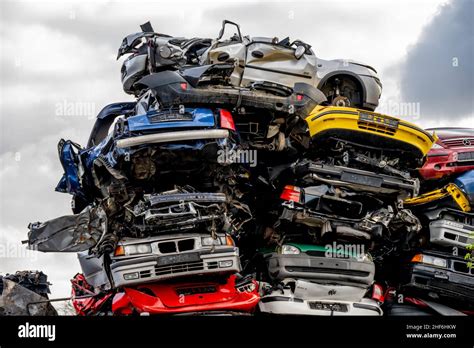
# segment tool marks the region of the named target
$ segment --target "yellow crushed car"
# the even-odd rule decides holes
[[[423,164],[425,156],[431,148],[437,137],[413,124],[394,117],[359,109],[347,107],[324,106],[318,105],[306,119],[311,137],[312,148],[322,151],[331,151],[333,155],[339,153],[356,161],[360,163],[382,168],[386,166],[393,169],[413,169]]]

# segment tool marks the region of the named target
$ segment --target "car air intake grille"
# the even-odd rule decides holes
[[[364,121],[358,121],[358,127],[361,129],[367,130],[379,133],[390,135],[394,135],[396,131],[396,129],[392,128],[392,127],[380,124],[371,123]]]
[[[204,265],[203,261],[197,261],[195,262],[186,262],[163,266],[155,266],[155,272],[156,276],[160,276],[164,275],[182,273],[195,271],[204,270]]]
[[[141,271],[139,274],[141,279],[142,278],[147,278],[151,276],[151,271],[149,270],[145,270],[147,271]]]
[[[458,153],[458,162],[463,162],[474,161],[474,151],[470,152],[464,152]],[[472,144],[474,145],[474,141]]]
[[[194,239],[182,239],[184,240],[174,241],[169,241],[159,242],[157,243],[160,253],[165,254],[180,252],[189,251],[194,249]]]
[[[459,147],[474,146],[474,138],[470,137],[472,138],[460,138],[452,139],[442,140],[443,144],[447,146],[448,147]]]
[[[472,274],[473,270],[473,269],[468,267],[466,262],[458,261],[452,261],[452,267],[454,271],[467,274]]]
[[[337,274],[361,277],[367,277],[369,276],[369,272],[357,270],[340,269],[328,268],[306,267],[296,266],[289,266],[285,267],[288,272],[300,272],[313,273],[330,274],[328,273]]]

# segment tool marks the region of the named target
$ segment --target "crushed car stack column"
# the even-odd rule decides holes
[[[73,195],[73,214],[29,225],[28,247],[42,252],[76,252],[83,272],[72,279],[73,305],[78,315],[189,314],[247,314],[254,313],[312,315],[379,315],[404,312],[387,301],[397,290],[410,294],[410,306],[428,306],[434,299],[454,307],[450,311],[434,302],[433,311],[457,312],[470,310],[473,301],[468,291],[474,273],[462,259],[472,239],[472,171],[455,178],[449,176],[469,169],[465,150],[462,165],[450,160],[440,175],[447,180],[440,185],[428,181],[438,169],[432,158],[449,141],[401,119],[374,112],[381,94],[381,84],[373,67],[350,61],[317,59],[309,44],[297,40],[243,36],[237,24],[225,20],[217,39],[186,39],[156,33],[148,22],[142,26],[142,31],[124,38],[117,57],[126,56],[121,71],[123,91],[136,97],[135,101],[107,105],[99,114],[85,148],[69,140],[61,140],[57,148],[64,173],[55,190]],[[226,28],[235,27],[237,33],[225,40]],[[448,254],[451,246],[462,249],[459,255]]]

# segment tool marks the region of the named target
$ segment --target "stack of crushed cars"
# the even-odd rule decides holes
[[[0,316],[8,316],[12,315],[21,316],[52,316],[57,315],[55,308],[48,301],[48,294],[50,294],[50,287],[51,283],[48,282],[47,277],[43,272],[37,271],[19,271],[13,274],[0,275]]]
[[[225,315],[272,314],[295,315],[374,315],[395,314],[412,309],[425,313],[468,312],[474,302],[470,289],[474,274],[463,259],[472,232],[472,170],[450,181],[455,171],[445,171],[447,183],[437,178],[429,183],[424,165],[434,167],[429,154],[444,146],[436,133],[396,118],[374,112],[382,89],[374,69],[363,64],[344,61],[326,61],[316,57],[309,44],[299,41],[243,37],[237,24],[225,20],[217,39],[186,39],[155,33],[149,22],[142,26],[142,32],[125,37],[117,57],[127,56],[121,69],[124,92],[136,96],[136,101],[108,105],[99,113],[86,148],[68,140],[60,140],[58,150],[64,174],[55,190],[72,194],[73,215],[30,224],[27,247],[44,252],[77,252],[82,271],[72,279],[72,302],[78,315],[220,314]],[[233,25],[238,33],[223,40],[225,29]],[[460,250],[456,257],[451,251],[453,246]]]

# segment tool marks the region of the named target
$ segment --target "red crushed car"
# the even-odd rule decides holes
[[[228,278],[227,282],[212,281],[167,283],[157,283],[145,284],[135,287],[126,287],[113,298],[112,311],[115,315],[128,315],[133,313],[162,314],[177,314],[207,312],[221,313],[225,312],[252,313],[260,300],[257,281],[252,280],[236,285],[237,277],[233,275]]]
[[[419,171],[421,176],[426,180],[439,179],[455,174],[459,174],[466,171],[474,169],[474,129],[470,128],[431,128],[427,131],[434,131],[439,138],[427,155],[427,160],[424,165]]]
[[[104,314],[120,315],[147,314],[235,314],[246,314],[253,313],[260,299],[257,282],[253,279],[232,275],[225,280],[212,280],[168,282],[158,282],[123,288],[113,291],[95,294],[92,287],[88,284],[82,274],[77,274],[72,281],[73,306],[77,314],[81,316]]]

